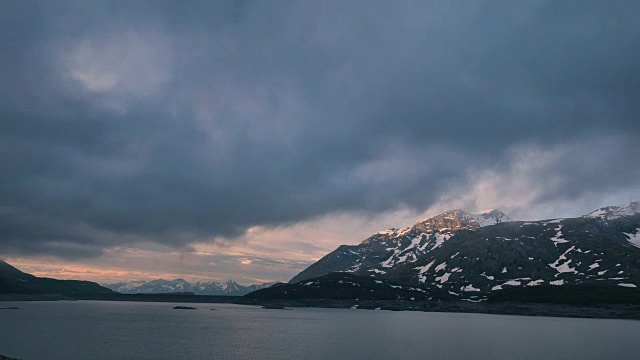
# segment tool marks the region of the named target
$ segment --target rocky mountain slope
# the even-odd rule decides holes
[[[625,298],[629,292],[638,293],[640,284],[640,202],[603,208],[581,217],[535,221],[512,221],[502,213],[487,214],[488,221],[482,222],[475,219],[476,215],[460,210],[451,210],[402,230],[391,229],[374,235],[356,246],[341,246],[293,278],[290,283],[254,293],[249,296],[273,297],[289,297],[312,293],[299,287],[316,287],[315,293],[334,293],[337,288],[350,283],[355,288],[360,288],[361,296],[370,292],[366,285],[367,281],[355,281],[353,276],[373,279],[378,285],[397,290],[420,289],[426,298],[432,300],[462,300],[476,302],[500,298],[522,298],[523,294],[553,296],[548,294],[585,294],[584,289],[604,289],[620,298]],[[398,293],[397,298],[407,300],[408,295]]]
[[[200,282],[190,283],[183,279],[167,280],[158,279],[150,281],[139,281],[123,282],[112,284],[105,284],[105,286],[115,291],[125,294],[138,294],[191,292],[197,295],[226,295],[241,296],[257,290],[271,286],[273,283],[254,284],[247,286],[240,285],[234,281],[220,282]]]
[[[96,283],[88,281],[68,280],[58,280],[54,279],[37,277],[23,272],[5,262],[0,259],[0,294],[60,294],[64,295],[83,294],[109,294],[114,292],[110,289],[103,287]]]
[[[343,245],[313,264],[290,280],[290,284],[317,277],[333,272],[344,272],[386,274],[390,269],[405,263],[413,263],[426,254],[442,246],[444,242],[460,230],[473,230],[485,226],[512,221],[507,215],[500,211],[493,209],[478,213],[469,213],[460,209],[454,209],[421,221],[412,226],[401,229],[394,228],[379,232],[366,239],[359,245],[351,246]]]

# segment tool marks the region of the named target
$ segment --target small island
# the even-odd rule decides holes
[[[264,309],[270,309],[287,310],[292,310],[289,308],[287,308],[282,305],[276,304],[268,304],[261,307]]]

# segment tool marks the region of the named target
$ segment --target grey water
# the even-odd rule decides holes
[[[3,302],[1,307],[18,306],[20,310],[0,310],[0,354],[25,360],[88,359],[297,359],[498,359],[637,359],[640,348],[640,321],[511,316],[478,314],[403,312],[341,309],[297,308],[291,310],[276,310],[228,304],[179,304],[198,308],[194,310],[174,310],[171,303],[150,303],[83,301],[61,302]]]

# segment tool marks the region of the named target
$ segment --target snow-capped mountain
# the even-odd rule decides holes
[[[197,295],[226,295],[241,296],[256,290],[271,286],[273,283],[254,284],[247,286],[240,285],[234,281],[220,282],[213,281],[211,282],[200,282],[190,283],[183,279],[167,280],[160,279],[149,281],[139,281],[123,282],[112,284],[107,284],[103,286],[124,294],[149,293],[164,293],[191,292]]]
[[[298,282],[306,279],[318,277],[336,271],[346,272],[386,274],[389,269],[404,263],[413,263],[426,254],[442,246],[444,242],[460,230],[473,230],[485,226],[512,221],[507,215],[500,211],[493,209],[476,213],[470,213],[460,209],[446,211],[436,216],[421,221],[412,226],[401,229],[394,228],[379,232],[364,240],[361,244],[352,246],[343,245],[318,261],[293,278],[290,283]]]
[[[632,216],[640,213],[640,201],[635,202],[631,202],[627,204],[619,206],[610,206],[601,208],[583,216],[593,218],[600,218],[606,220],[610,220],[625,216]]]
[[[485,211],[475,212],[470,214],[471,216],[479,225],[481,227],[492,225],[494,225],[498,223],[514,221],[501,211],[495,209],[483,210]]]
[[[474,214],[459,210],[451,210],[404,229],[391,229],[377,233],[356,246],[341,246],[293,278],[288,285],[260,291],[262,297],[270,293],[295,294],[288,286],[293,286],[299,294],[309,293],[303,289],[311,287],[320,292],[337,293],[336,289],[351,286],[360,288],[359,297],[383,293],[386,298],[391,293],[379,291],[381,287],[423,294],[412,298],[451,300],[484,301],[498,296],[536,289],[551,293],[556,289],[626,289],[640,292],[640,201],[624,205],[606,207],[580,217],[535,221],[512,221],[504,214],[492,211]],[[368,281],[362,277],[374,279],[377,290],[365,288]],[[605,294],[615,290],[605,290]]]

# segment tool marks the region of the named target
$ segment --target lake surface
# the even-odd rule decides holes
[[[321,359],[560,359],[638,359],[640,352],[640,321],[533,317],[452,313],[399,312],[341,309],[297,308],[290,310],[270,310],[257,307],[226,304],[183,304],[85,301],[61,302],[0,302],[0,307],[18,306],[21,310],[0,310],[0,354],[28,360],[83,359],[286,359],[304,360]],[[198,310],[172,310],[173,305],[193,306]]]

